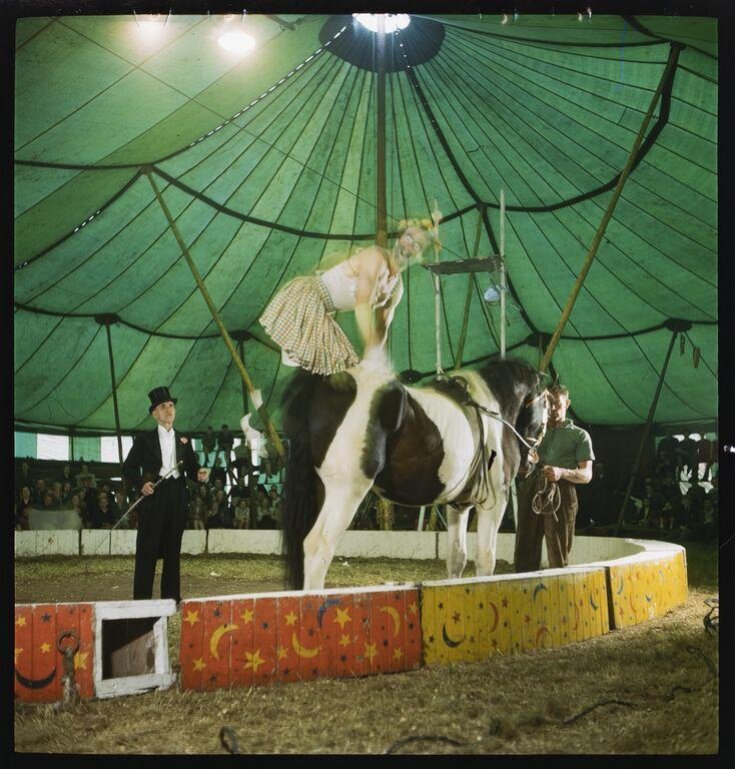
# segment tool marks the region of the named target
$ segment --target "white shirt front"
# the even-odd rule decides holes
[[[162,477],[176,467],[175,432],[173,428],[167,430],[159,424],[157,429],[162,459],[162,465],[158,474]],[[180,474],[176,468],[170,477],[179,478]]]

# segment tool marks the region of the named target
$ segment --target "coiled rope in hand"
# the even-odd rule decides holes
[[[531,504],[533,512],[538,515],[553,515],[554,519],[558,522],[558,518],[556,514],[561,505],[561,496],[558,484],[555,482],[549,482],[545,475],[541,471],[536,480],[536,489]]]

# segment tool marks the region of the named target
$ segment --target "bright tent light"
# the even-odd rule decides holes
[[[390,33],[407,27],[410,23],[410,16],[406,14],[382,14],[384,21],[384,29],[385,33]],[[356,21],[372,32],[378,32],[378,14],[354,13],[353,17]]]
[[[219,36],[217,41],[220,46],[231,53],[244,54],[252,50],[256,46],[256,41],[250,35],[238,30],[236,31],[228,31]]]

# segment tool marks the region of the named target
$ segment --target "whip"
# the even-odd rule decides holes
[[[110,530],[111,531],[117,528],[146,496],[152,496],[150,495],[142,495],[128,508],[128,510],[120,518]],[[168,478],[184,464],[183,460],[181,460],[153,485],[154,492],[160,483]]]

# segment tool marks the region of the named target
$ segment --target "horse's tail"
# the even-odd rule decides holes
[[[285,558],[285,574],[286,586],[295,589],[301,589],[304,581],[304,539],[313,526],[318,513],[317,492],[319,480],[314,467],[308,421],[309,407],[318,377],[300,369],[295,375],[287,390],[283,406],[283,428],[289,443],[289,449],[285,472],[282,518],[282,539]]]

